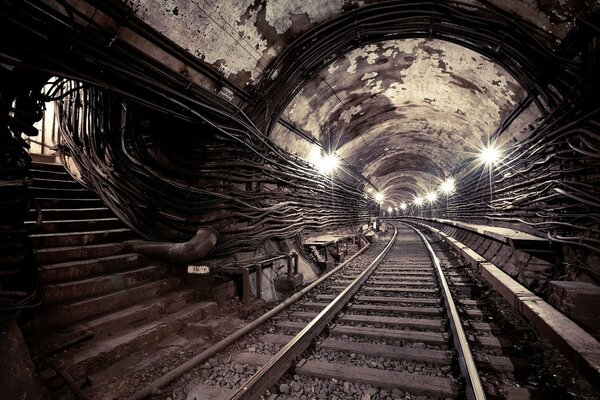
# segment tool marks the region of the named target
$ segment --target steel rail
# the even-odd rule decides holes
[[[455,346],[458,353],[460,370],[466,382],[466,395],[469,400],[485,400],[486,397],[475,362],[454,301],[446,279],[437,256],[423,233],[412,225],[401,222],[399,223],[409,227],[418,234],[426,247],[429,253],[438,277],[441,288],[446,311],[448,316]]]
[[[256,329],[263,323],[279,314],[286,308],[300,299],[311,290],[322,283],[334,274],[346,266],[357,257],[366,251],[371,246],[368,244],[361,249],[347,260],[303,289],[297,292],[272,309],[251,322],[215,344],[177,367],[146,386],[141,390],[128,397],[127,400],[141,400],[155,393],[161,388],[166,386],[171,382],[190,370],[222,351],[239,339]]]
[[[233,394],[229,400],[253,400],[258,398],[268,389],[274,385],[289,368],[294,360],[308,348],[312,342],[325,328],[328,323],[335,317],[366,281],[392,247],[397,235],[397,228],[394,226],[394,233],[388,244],[360,275],[353,280],[340,294],[303,329]]]

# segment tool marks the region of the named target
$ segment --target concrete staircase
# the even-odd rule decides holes
[[[109,368],[111,364],[161,341],[180,330],[184,324],[196,322],[210,316],[218,307],[212,302],[192,302],[193,290],[184,287],[181,279],[174,274],[171,267],[144,259],[141,255],[127,252],[123,242],[138,237],[135,233],[124,225],[101,201],[96,194],[74,181],[60,164],[37,161],[32,166],[34,181],[32,190],[42,211],[43,223],[36,228],[36,211],[30,210],[27,225],[32,229],[30,237],[35,248],[39,277],[45,300],[42,307],[21,324],[28,337],[33,358],[40,366],[47,384],[51,387],[59,383],[54,370],[44,368],[46,359],[59,361],[77,382],[100,370]]]

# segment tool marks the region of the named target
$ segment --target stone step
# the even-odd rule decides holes
[[[36,263],[38,266],[63,262],[105,257],[115,255],[124,251],[125,247],[124,243],[107,243],[103,244],[99,244],[82,246],[68,246],[47,248],[43,248],[35,250],[36,254]]]
[[[181,280],[178,278],[166,278],[130,288],[87,299],[80,300],[67,304],[57,304],[46,307],[42,307],[36,315],[24,323],[24,329],[30,331],[34,329],[46,329],[57,326],[65,325],[106,312],[158,296],[173,290],[178,289],[181,285]]]
[[[118,331],[159,318],[162,314],[178,311],[193,299],[194,289],[183,289],[164,294],[158,298],[152,298],[118,310],[111,310],[107,313],[53,329],[34,332],[32,342],[35,347],[34,355],[51,354],[63,348],[69,343],[74,343],[84,335],[90,333],[95,337],[111,334]],[[203,302],[217,305],[211,302]]]
[[[89,231],[108,230],[120,228],[125,228],[124,224],[116,217],[110,217],[108,218],[82,219],[49,221],[43,221],[40,230],[35,232],[42,233],[57,233],[78,232]],[[36,226],[34,221],[28,221],[25,226],[32,229]]]
[[[87,190],[80,183],[74,180],[67,174],[64,174],[67,176],[63,179],[43,178],[34,175],[34,181],[31,187],[39,189],[43,188],[54,189],[76,189]]]
[[[80,187],[75,189],[59,188],[55,188],[37,187],[33,186],[29,188],[29,190],[32,196],[38,198],[65,199],[97,199],[98,197],[96,193],[92,191]]]
[[[106,207],[99,198],[51,198],[44,196],[40,196],[35,198],[41,209],[66,209],[89,208],[95,208]]]
[[[46,222],[49,221],[72,220],[82,220],[96,218],[102,219],[103,218],[110,218],[115,216],[110,209],[106,207],[98,207],[96,208],[79,208],[69,209],[67,208],[63,209],[59,208],[55,209],[41,209],[42,216],[42,220]],[[37,213],[35,209],[30,209],[26,218],[27,221],[36,221]]]
[[[129,228],[116,229],[78,232],[70,233],[31,234],[30,238],[34,247],[39,248],[74,246],[81,246],[93,244],[100,244],[105,243],[120,242],[136,238],[137,234]]]
[[[65,167],[61,164],[60,164],[53,162],[49,162],[45,160],[40,159],[40,161],[33,161],[31,164],[31,169],[47,171],[66,172]]]
[[[128,329],[116,332],[112,335],[86,344],[84,348],[68,352],[60,357],[75,380],[80,381],[93,372],[99,370],[151,345],[159,342],[171,335],[175,334],[183,327],[186,322],[201,320],[205,314],[204,310],[192,304],[188,304],[181,310],[173,313],[169,313],[157,320]]]
[[[72,177],[63,169],[63,171],[53,171],[34,168],[30,169],[30,171],[33,175],[35,179],[49,179],[69,181],[74,181]]]
[[[70,301],[99,295],[117,290],[133,287],[152,279],[158,279],[164,277],[169,271],[169,267],[155,265],[151,265],[128,271],[73,281],[50,284],[44,285],[44,299],[46,304]]]
[[[120,271],[130,270],[140,265],[142,257],[135,253],[126,253],[117,255],[52,264],[42,265],[38,267],[38,272],[41,282],[45,283],[62,282],[88,278],[94,276],[102,275]]]

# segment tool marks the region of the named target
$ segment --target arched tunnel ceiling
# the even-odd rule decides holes
[[[330,20],[345,12],[384,1],[380,0],[188,0],[122,0],[137,17],[203,61],[215,67],[228,79],[241,86],[251,85],[257,82],[266,67],[288,45],[303,33],[319,24]],[[593,0],[562,0],[558,1],[538,0],[470,0],[464,2],[486,7],[496,7],[540,27],[560,39],[571,29],[575,17],[578,13],[591,7]]]
[[[284,111],[283,117],[313,135],[326,147],[331,143],[330,148],[382,190],[388,199],[409,200],[416,193],[424,193],[440,183],[460,162],[474,153],[525,95],[524,91],[506,71],[486,58],[466,48],[441,40],[408,39],[375,43],[354,50],[334,62],[316,78],[309,82]],[[280,124],[273,133],[273,137],[284,147],[290,134]],[[411,186],[398,181],[401,175]],[[296,150],[288,145],[289,150]]]
[[[345,160],[384,192],[388,200],[405,200],[429,190],[443,180],[462,160],[471,155],[525,96],[525,92],[503,68],[479,54],[458,45],[438,40],[407,39],[373,43],[341,55],[304,87],[288,105],[282,116],[296,127],[314,136],[326,147],[330,145]],[[136,16],[204,62],[214,67],[233,83],[249,90],[258,83],[271,62],[300,35],[347,12],[380,1],[332,0],[197,0],[191,1],[163,0],[123,0]],[[557,39],[545,44],[551,48],[558,46],[574,23],[575,15],[592,7],[592,0],[538,1],[470,0],[464,3],[501,9],[553,35]],[[307,159],[314,145],[277,124],[271,135],[282,147]],[[519,123],[522,128],[535,117],[535,111],[528,110],[529,115]],[[520,134],[521,128],[512,130],[511,134]]]

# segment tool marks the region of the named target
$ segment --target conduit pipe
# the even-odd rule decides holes
[[[179,366],[132,395],[126,400],[141,400],[157,392],[160,388],[164,387],[193,368],[199,365],[223,350],[237,340],[244,336],[258,327],[263,323],[277,315],[289,306],[299,300],[307,293],[344,267],[362,253],[371,245],[367,245],[347,260],[331,271],[300,291],[296,293],[274,308],[243,327]]]
[[[135,241],[130,241],[126,242],[128,249],[153,259],[163,260],[175,264],[187,264],[204,258],[215,246],[219,238],[218,232],[212,228],[208,227],[201,227],[193,237],[186,242],[177,243],[159,242]]]

